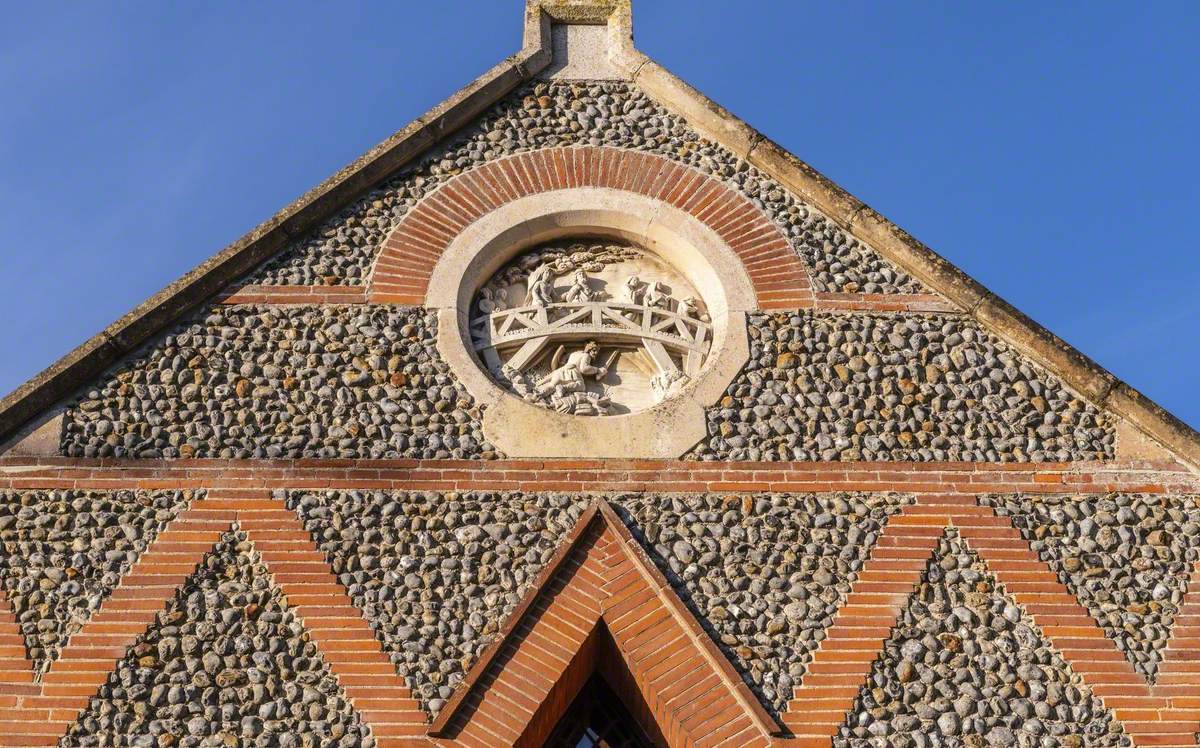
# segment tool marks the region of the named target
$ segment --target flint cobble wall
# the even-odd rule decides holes
[[[308,457],[489,459],[499,456],[481,432],[480,410],[435,350],[436,316],[408,306],[213,306],[82,392],[65,412],[61,453],[77,457],[300,458]],[[1111,459],[1115,452],[1115,423],[1056,379],[960,314],[797,312],[752,315],[750,322],[751,360],[708,415],[709,436],[691,452],[691,458],[709,461],[814,461],[847,460],[1033,462]]]
[[[215,306],[186,322],[83,392],[65,411],[61,453],[76,457],[371,458],[484,458],[496,456],[480,430],[480,410],[436,351],[437,315],[416,308],[377,306]]]
[[[809,494],[743,491],[729,484],[718,494],[608,493],[609,499],[669,582],[769,711],[798,731],[792,745],[987,745],[1125,745],[1147,733],[1153,708],[1162,709],[1163,730],[1186,725],[1183,695],[1189,687],[1179,647],[1195,636],[1194,584],[1186,583],[1172,629],[1171,664],[1157,687],[1178,691],[1178,707],[1154,707],[1154,692],[1136,683],[1126,647],[1114,646],[1115,662],[1096,644],[1125,635],[1099,626],[1092,642],[1062,600],[1070,582],[1037,582],[1027,564],[1043,562],[1051,580],[1067,558],[1092,563],[1078,524],[1087,516],[1144,552],[1190,533],[1189,496],[1086,490],[1073,494],[986,493],[978,497],[846,492]],[[92,736],[158,730],[201,740],[220,735],[335,735],[335,740],[364,740],[354,726],[413,719],[372,737],[424,729],[420,706],[386,720],[359,686],[406,678],[426,711],[465,670],[594,493],[335,489],[217,489],[185,497],[91,493],[74,495],[47,489],[10,489],[13,506],[89,501],[98,506],[135,504],[155,513],[168,527],[132,551],[135,568],[109,596],[103,625],[136,634],[106,662],[95,663],[86,653],[107,630],[86,625],[40,686],[46,696],[22,696],[14,685],[0,687],[0,703],[25,704],[0,718],[0,728],[47,705],[80,682],[81,713],[50,712],[83,745]],[[830,679],[829,659],[853,642],[845,638],[846,625],[881,626],[860,601],[884,593],[905,600],[863,676],[853,676],[853,699],[835,714],[788,700]],[[120,606],[137,605],[160,573],[184,585],[165,605],[147,597],[146,611],[159,611],[150,627],[118,624]],[[354,468],[336,461],[304,468],[313,472],[251,481],[346,480]],[[343,625],[371,623],[382,663],[357,638],[353,647],[341,646]],[[882,575],[900,552],[922,568],[917,586]],[[178,473],[148,471],[136,460],[125,482],[195,481]],[[202,561],[171,562],[176,546],[205,527],[192,549],[213,549]],[[1131,599],[1155,598],[1155,574],[1131,574],[1117,586],[1139,588]],[[549,471],[551,463],[525,472],[542,485],[588,467],[582,463]],[[204,692],[218,675],[229,692],[200,706],[187,695]],[[64,528],[59,543],[96,537],[84,522]],[[235,534],[209,534],[229,521],[253,528],[248,538]],[[830,738],[815,738],[804,719],[830,720]],[[52,716],[21,723],[21,730],[57,730]],[[311,688],[277,690],[264,684],[288,681],[293,672]],[[126,538],[108,533],[95,549],[122,549]],[[22,481],[80,480],[21,470]],[[358,689],[353,696],[330,687],[322,660],[337,673],[335,686]],[[909,545],[918,537],[947,536],[925,551]],[[1057,558],[1042,554],[1036,539],[1060,542]],[[1093,606],[1080,594],[1080,620],[1093,620]],[[109,481],[121,481],[120,467],[96,468]],[[266,651],[271,661],[246,660],[244,651]],[[1067,630],[1046,629],[1049,609]],[[912,472],[938,482],[940,474],[925,467]],[[289,591],[282,602],[271,589],[275,581]],[[324,633],[306,639],[309,624]],[[0,604],[0,639],[7,620]],[[758,473],[781,469],[764,463]]]
[[[350,206],[246,280],[254,285],[364,285],[386,236],[418,202],[454,176],[505,156],[549,147],[577,145],[608,146],[658,154],[718,178],[766,212],[790,240],[796,252],[810,270],[815,291],[874,293],[921,293],[921,285],[807,205],[802,204],[783,187],[719,145],[704,140],[683,121],[628,84],[611,82],[580,83],[540,82],[523,87],[498,104],[453,141]]]
[[[193,748],[212,745],[325,746],[340,748],[374,748],[376,742],[334,677],[299,619],[292,613],[244,533],[230,531],[222,537],[152,625],[129,650],[59,743],[62,748],[118,745]]]
[[[979,748],[1010,748],[1024,745],[1102,748],[1132,745],[1112,715],[1059,655],[956,532],[951,531],[939,543],[917,587],[896,624],[833,745],[837,748],[909,748],[940,744]]]
[[[961,315],[823,313],[802,311],[753,315],[750,320],[751,357],[720,403],[708,410],[709,437],[691,455],[702,460],[863,460],[1008,462],[1111,459],[1115,449],[1115,427],[1105,415],[1068,389],[1058,380]]]
[[[1133,493],[1114,493],[1095,496],[1075,495],[1032,496],[1021,494],[987,495],[980,502],[1011,519],[1031,546],[1055,571],[1060,579],[1087,608],[1109,637],[1115,640],[1137,670],[1152,682],[1155,678],[1200,552],[1200,506],[1195,495],[1161,496]]]

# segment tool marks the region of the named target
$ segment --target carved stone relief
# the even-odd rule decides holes
[[[576,239],[542,244],[519,255],[480,287],[472,301],[470,329],[472,347],[495,381],[527,401],[562,413],[585,416],[619,415],[644,410],[670,397],[700,371],[712,345],[713,333],[707,309],[694,287],[677,271],[653,253],[633,245],[601,239]]]

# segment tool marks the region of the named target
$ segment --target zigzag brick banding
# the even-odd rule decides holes
[[[985,490],[1062,491],[1064,474],[1033,467],[995,471],[985,477],[977,468],[935,473],[926,466],[913,470],[915,501],[888,520],[879,538],[861,548],[866,563],[834,606],[836,611],[780,720],[793,737],[763,737],[786,746],[829,745],[852,711],[861,687],[947,528],[954,528],[1033,625],[1136,745],[1194,745],[1186,731],[1200,728],[1200,700],[1189,655],[1200,616],[1195,580],[1186,589],[1155,685],[1150,685],[1008,519],[958,489],[983,476]],[[356,711],[380,745],[424,744],[430,724],[361,612],[333,572],[310,527],[267,490],[220,487],[240,480],[219,469],[189,480],[208,494],[180,513],[149,545],[97,612],[71,640],[40,682],[18,647],[4,670],[3,701],[11,709],[0,728],[17,745],[49,745],[61,736],[196,567],[234,524],[244,532]],[[1143,490],[1199,490],[1200,484],[1191,474],[1129,465],[1074,473],[1080,495],[1099,495],[1120,483]],[[280,484],[364,484],[350,464],[334,461],[275,469]],[[679,484],[662,465],[628,463],[606,485],[613,490],[645,490]],[[125,466],[93,467],[91,482],[135,484],[173,480],[165,463],[154,477],[137,460]],[[78,476],[40,472],[37,466],[7,458],[3,464],[14,483],[74,485]],[[826,490],[862,489],[867,474],[850,469],[824,475]],[[559,484],[544,462],[525,488],[551,490]],[[629,516],[633,531],[622,547],[640,556],[641,509]],[[786,466],[761,463],[746,475],[761,480],[788,473]],[[394,486],[413,489],[416,466],[397,470]],[[749,483],[713,494],[740,505]],[[602,463],[561,466],[562,476],[598,470]],[[676,599],[674,621],[695,621],[691,607]],[[0,617],[0,636],[19,637],[13,617]],[[753,713],[760,698],[747,690],[735,700]],[[725,661],[727,688],[740,691],[738,672]],[[531,602],[509,617],[509,629],[530,609]],[[456,715],[464,735],[474,734],[468,718]],[[647,556],[644,579],[660,574]],[[389,474],[375,467],[371,481],[378,485]],[[550,581],[533,584],[534,595],[545,595]],[[710,656],[724,658],[716,642],[708,640]],[[565,540],[559,551],[564,558],[575,552]],[[663,560],[668,575],[684,570]],[[461,701],[472,685],[453,690]],[[694,622],[696,636],[710,637]]]

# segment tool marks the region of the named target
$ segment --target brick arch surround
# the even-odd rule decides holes
[[[494,161],[453,178],[411,210],[389,236],[377,260],[368,287],[369,302],[423,305],[432,271],[445,249],[463,229],[500,206],[530,195],[573,188],[602,187],[634,193],[662,201],[688,213],[712,229],[738,255],[751,280],[761,309],[791,309],[814,306],[808,272],[780,229],[750,201],[712,177],[659,156],[627,150],[596,147],[568,147],[532,151]]]

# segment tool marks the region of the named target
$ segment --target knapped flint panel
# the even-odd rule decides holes
[[[1116,428],[1107,416],[1065,388],[1061,382],[962,315],[946,315],[795,312],[753,315],[750,320],[751,359],[720,402],[708,412],[709,438],[691,453],[692,458],[706,460],[882,460],[915,461],[955,460],[988,462],[1094,460],[1113,458]]]
[[[916,281],[812,209],[796,200],[785,188],[721,146],[703,139],[683,121],[628,84],[617,82],[540,82],[522,87],[497,104],[454,140],[433,150],[422,162],[362,198],[247,279],[247,283],[271,285],[364,285],[384,239],[414,205],[453,176],[504,156],[553,146],[584,145],[616,147],[656,153],[716,177],[761,207],[787,235],[796,251],[810,269],[815,290],[878,293],[920,293],[926,290]]]
[[[79,631],[163,528],[198,495],[182,490],[146,491],[10,490],[0,492],[0,581],[23,634],[28,655],[39,675],[46,671],[70,636]]]
[[[1104,495],[996,495],[980,497],[981,503],[1010,518],[1042,560],[1050,564],[1066,587],[1078,598],[1141,674],[1154,681],[1200,550],[1200,497],[1116,493]]]
[[[347,458],[477,458],[495,456],[482,434],[479,408],[435,350],[437,316],[419,309],[395,307],[217,306],[197,315],[83,392],[65,413],[61,452],[72,457]]]
[[[1110,713],[1072,671],[954,530],[948,530],[930,562],[921,582],[908,603],[835,740],[834,748],[923,748],[927,746],[1009,748],[1044,746],[1103,748],[1132,745]]]
[[[266,567],[256,558],[244,533],[227,532],[149,630],[135,643],[60,742],[60,748],[85,748],[95,746],[175,746],[182,748],[219,745],[316,746],[335,748],[370,748],[375,741],[331,673],[300,621],[288,610]]]

